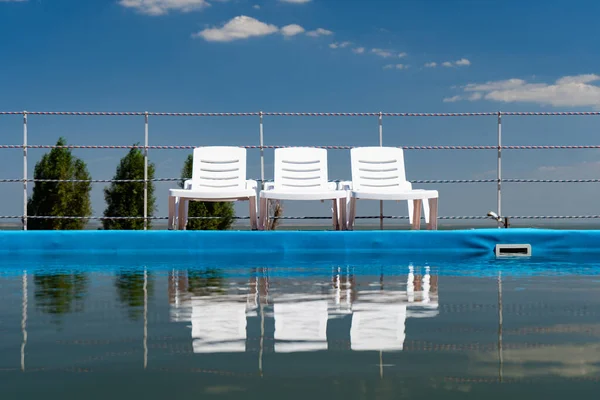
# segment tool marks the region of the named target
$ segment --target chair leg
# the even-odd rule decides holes
[[[412,229],[417,230],[421,229],[420,228],[421,222],[421,218],[422,200],[418,199],[413,201],[413,218]]]
[[[268,209],[267,204],[267,199],[262,197],[260,199],[260,207],[259,216],[260,222],[259,226],[260,230],[267,230]]]
[[[356,202],[357,202],[355,197],[352,197],[350,201],[350,215],[348,219],[348,230],[354,230],[355,221],[356,215]]]
[[[334,230],[341,230],[340,227],[340,223],[338,213],[338,204],[339,200],[337,199],[333,199],[332,201],[333,205],[332,214],[332,221]]]
[[[187,220],[187,206],[188,200],[184,198],[180,198],[179,201],[178,208],[178,229],[181,230],[186,230]]]
[[[172,196],[169,196],[168,205],[168,230],[172,230],[175,229],[176,213],[176,197]]]
[[[413,201],[409,200],[407,202],[408,207],[409,223],[411,225],[413,224],[413,220],[414,208]]]
[[[251,228],[253,231],[258,229],[257,207],[256,201],[256,197],[250,197],[249,200],[249,206],[250,222]]]
[[[426,199],[424,200],[423,201],[423,212],[425,220],[425,221],[428,225],[430,221],[430,202]]]
[[[429,230],[437,230],[438,228],[438,198],[432,198],[428,200],[429,204],[429,222],[428,226]]]
[[[348,229],[347,212],[346,199],[341,199],[339,208],[340,210],[340,217],[338,217],[342,220],[340,222],[341,228],[341,230],[345,230],[344,231]]]

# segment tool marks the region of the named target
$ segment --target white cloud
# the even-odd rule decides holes
[[[9,2],[25,2],[29,0],[0,0],[0,4],[2,2],[8,3]]]
[[[429,62],[423,65],[427,68],[433,68],[437,67],[437,63],[435,62]]]
[[[254,5],[253,8],[259,10],[261,8],[260,5]]]
[[[297,35],[302,33],[305,32],[305,29],[299,25],[295,24],[290,24],[292,25],[288,25],[281,28],[281,32],[283,36],[289,37]]]
[[[399,59],[400,58],[403,58],[407,56],[407,53],[406,52],[402,52],[398,54]]]
[[[313,0],[279,0],[279,2],[294,4],[303,4],[311,2]]]
[[[444,102],[456,102],[462,100],[461,96],[456,95],[448,98],[444,98],[443,101]]]
[[[210,5],[207,0],[120,0],[119,3],[123,7],[135,9],[141,13],[153,16],[165,15],[170,11],[189,12],[199,10],[207,7]]]
[[[400,70],[407,69],[408,67],[408,65],[402,64],[388,64],[383,67],[383,69],[396,69]]]
[[[471,65],[471,63],[468,59],[464,58],[460,58],[462,59],[453,62],[449,61],[443,62],[441,65],[445,67],[452,67],[456,66],[459,67],[463,66],[467,66]]]
[[[352,51],[356,54],[363,54],[365,52],[365,48],[363,47],[357,47],[359,48],[354,48]]]
[[[345,48],[351,45],[352,43],[347,41],[345,42],[337,43],[332,43],[328,46],[333,49],[341,48]]]
[[[318,29],[311,31],[310,31],[306,33],[308,36],[315,37],[324,36],[328,36],[333,34],[333,32],[322,28],[318,28]]]
[[[584,74],[580,75],[561,77],[553,83],[529,83],[521,79],[511,79],[499,81],[492,81],[480,84],[470,83],[462,88],[466,96],[454,96],[443,101],[469,100],[474,101],[484,99],[484,100],[511,103],[521,102],[560,107],[592,107],[600,109],[600,86],[591,83],[600,81],[600,75],[592,74]]]
[[[191,36],[196,37],[200,37],[207,41],[216,42],[228,42],[236,40],[249,39],[247,38],[264,36],[276,33],[279,31],[278,27],[271,24],[267,24],[247,16],[238,16],[229,21],[219,28],[215,27],[205,29]]]
[[[388,58],[393,56],[395,54],[391,52],[390,51],[378,48],[374,48],[370,51],[373,53],[383,58]]]

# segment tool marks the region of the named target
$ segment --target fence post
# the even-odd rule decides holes
[[[382,147],[383,145],[383,129],[382,120],[383,114],[384,113],[380,112],[378,117],[379,131],[379,146]],[[380,230],[383,230],[383,226],[384,226],[383,222],[384,218],[383,211],[383,202],[384,201],[380,200]]]
[[[261,110],[259,113],[259,133],[260,161],[261,173],[260,171],[261,182],[260,189],[264,189],[265,172],[264,171],[264,139],[263,132],[264,134],[263,127],[263,113]]]
[[[145,124],[144,159],[144,230],[147,230],[148,222],[148,162],[148,148],[149,140],[148,135],[149,137],[148,122],[148,113],[146,110],[145,115]]]
[[[498,114],[497,136],[498,141],[497,160],[497,213],[498,217],[502,217],[502,195],[501,191],[502,187],[502,141],[502,112],[499,111]],[[498,224],[499,228],[502,224],[499,219]]]
[[[28,185],[27,152],[27,142],[28,128],[27,126],[28,122],[27,111],[24,111],[23,114],[23,208],[22,227],[25,232],[27,229],[27,191]]]

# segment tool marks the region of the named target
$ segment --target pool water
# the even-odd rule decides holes
[[[310,398],[347,399],[504,398],[563,398],[574,393],[595,399],[600,388],[600,266],[589,260],[541,260],[463,261],[426,263],[398,259],[375,263],[366,258],[339,265],[333,262],[261,263],[187,260],[84,259],[55,257],[43,260],[0,259],[0,385],[3,399],[74,398],[98,399],[167,398],[303,399]]]

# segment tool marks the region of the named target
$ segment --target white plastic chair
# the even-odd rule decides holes
[[[188,201],[229,202],[241,200],[249,200],[250,221],[252,229],[257,230],[258,226],[256,194],[257,181],[246,179],[246,149],[238,147],[218,146],[211,147],[199,147],[194,149],[192,179],[185,181],[184,189],[169,189],[169,229],[180,229],[185,230],[188,216]]]
[[[269,202],[276,200],[333,200],[333,225],[336,230],[345,229],[346,211],[346,191],[337,189],[337,183],[328,181],[327,151],[324,149],[301,147],[283,148],[275,150],[274,182],[267,183],[260,193],[260,229],[267,229]]]
[[[356,215],[356,200],[361,199],[385,201],[383,200],[408,201],[409,220],[413,229],[420,229],[421,217],[421,206],[425,212],[425,219],[429,229],[436,230],[438,213],[438,191],[432,190],[413,189],[411,183],[406,180],[403,152],[402,148],[384,147],[363,147],[351,149],[352,182],[340,182],[340,188],[348,192],[349,208],[348,229],[353,229]]]

